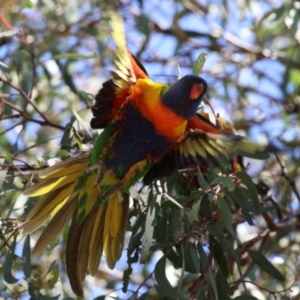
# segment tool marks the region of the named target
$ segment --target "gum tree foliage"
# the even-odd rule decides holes
[[[206,52],[206,61],[201,74],[209,83],[208,100],[215,113],[231,121],[239,132],[259,142],[271,142],[278,152],[265,161],[244,160],[245,170],[233,175],[221,175],[213,169],[204,174],[198,173],[195,185],[184,181],[181,173],[169,179],[162,190],[159,182],[139,195],[133,194],[125,251],[115,270],[109,271],[102,260],[96,279],[88,276],[84,284],[86,299],[102,299],[106,296],[133,299],[298,299],[300,294],[298,280],[300,262],[299,203],[300,130],[299,125],[300,100],[299,96],[300,78],[300,6],[298,1],[192,1],[109,1],[31,0],[13,1],[3,0],[0,9],[0,106],[1,113],[0,132],[1,165],[0,176],[1,223],[0,230],[0,293],[2,298],[19,299],[74,299],[65,271],[64,258],[64,246],[67,230],[38,257],[31,257],[30,250],[39,233],[23,236],[20,227],[27,213],[37,199],[28,199],[21,194],[25,186],[37,180],[38,170],[54,163],[57,157],[67,158],[84,144],[92,143],[96,133],[89,129],[90,109],[94,95],[108,77],[112,64],[114,45],[111,40],[106,10],[113,8],[123,16],[126,24],[128,47],[144,64],[154,81],[173,82],[178,75],[178,64],[182,75],[192,73],[200,52]],[[169,195],[182,205],[183,210],[161,194]]]

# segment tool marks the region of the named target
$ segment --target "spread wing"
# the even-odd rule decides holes
[[[114,60],[115,66],[115,71],[112,72],[112,79],[104,82],[102,87],[99,91],[95,98],[95,102],[92,108],[93,117],[91,121],[91,128],[104,128],[114,117],[128,96],[130,87],[135,84],[138,78],[147,78],[148,74],[143,66],[134,55],[127,50],[125,42],[125,33],[121,16],[113,14],[112,21],[112,29],[113,27],[112,35],[116,43],[117,47]]]
[[[145,176],[143,180],[144,184],[148,185],[155,180],[161,178],[169,176],[177,170],[186,168],[189,166],[198,166],[202,168],[216,167],[229,164],[234,165],[234,159],[241,156],[258,159],[264,159],[268,158],[268,153],[265,146],[254,142],[240,135],[235,134],[235,130],[231,124],[222,119],[218,119],[216,124],[211,122],[208,113],[199,113],[188,121],[185,138],[173,148],[168,151],[162,159],[153,166]]]

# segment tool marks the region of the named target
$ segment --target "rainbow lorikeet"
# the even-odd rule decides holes
[[[116,55],[116,69],[113,73],[113,78],[103,84],[92,110],[94,116],[91,122],[92,128],[104,128],[103,132],[98,136],[91,151],[63,161],[40,172],[40,181],[27,189],[24,195],[33,196],[43,196],[28,214],[24,228],[24,233],[31,233],[50,220],[35,246],[33,253],[38,254],[58,235],[66,224],[71,221],[66,250],[67,271],[73,291],[79,296],[83,296],[82,284],[88,267],[90,275],[95,275],[98,269],[99,262],[104,251],[107,264],[112,269],[121,256],[128,217],[129,203],[129,189],[153,168],[164,160],[164,156],[170,151],[174,151],[178,169],[187,162],[200,163],[208,161],[220,162],[227,155],[242,153],[249,155],[263,156],[263,147],[248,141],[241,137],[216,128],[209,123],[202,122],[196,115],[196,111],[207,90],[207,83],[200,77],[191,75],[183,77],[170,86],[165,84],[153,82],[137,59],[127,51],[124,36],[124,30],[118,15],[112,15],[113,36],[117,44]]]
[[[185,134],[185,138],[180,142],[173,145],[150,169],[144,176],[143,181],[145,185],[151,184],[154,180],[170,176],[179,169],[185,168],[189,166],[199,166],[203,168],[219,166],[230,161],[233,173],[242,170],[242,163],[237,161],[243,156],[258,159],[265,159],[269,157],[266,151],[266,146],[252,142],[246,138],[237,134],[232,124],[221,118],[216,119],[214,115],[204,112],[197,112],[194,116],[187,120]],[[104,83],[102,88],[96,96],[94,105],[92,111],[94,116],[91,122],[91,127],[96,128],[105,128],[112,120],[119,109],[126,99],[126,95],[119,93],[113,78]],[[132,54],[128,52],[134,72],[138,78],[149,78],[146,70],[139,60]]]
[[[183,77],[170,86],[160,83],[156,83],[148,78],[138,78],[133,68],[131,55],[127,52],[123,38],[117,30],[112,33],[118,45],[116,64],[117,68],[113,76],[113,82],[116,94],[125,101],[110,122],[96,140],[90,153],[84,154],[64,161],[40,172],[41,181],[25,190],[25,195],[34,196],[43,196],[29,213],[24,226],[24,232],[29,233],[35,230],[51,219],[38,241],[33,252],[38,253],[55,237],[71,219],[71,224],[68,236],[66,256],[68,274],[73,291],[78,295],[83,296],[81,283],[84,279],[87,267],[93,276],[97,272],[100,259],[104,251],[107,264],[110,268],[114,268],[116,261],[120,258],[126,229],[129,205],[129,188],[145,175],[152,165],[162,157],[170,147],[181,141],[185,136],[187,120],[194,116],[201,101],[207,89],[207,83],[201,78],[193,75]]]

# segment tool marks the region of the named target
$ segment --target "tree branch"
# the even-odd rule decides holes
[[[14,85],[9,81],[4,79],[5,78],[0,77],[0,81],[9,86],[20,93],[20,94],[35,110],[44,120],[45,121],[39,121],[34,119],[30,119],[25,115],[23,111],[22,111],[18,108],[5,100],[1,99],[2,102],[5,102],[5,104],[10,106],[13,109],[17,111],[27,120],[31,120],[36,123],[38,123],[43,126],[48,126],[53,127],[57,129],[63,130],[65,129],[64,127],[59,125],[52,122],[46,117],[44,113],[39,110],[39,109],[28,96],[23,90]]]

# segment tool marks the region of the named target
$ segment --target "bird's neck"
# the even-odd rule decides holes
[[[167,137],[175,143],[179,141],[183,138],[186,127],[187,121],[172,111],[161,102],[161,94],[163,89],[167,87],[167,86],[161,83],[155,83],[151,80],[147,78],[143,79],[138,79],[137,83],[131,88],[131,93],[130,100],[137,107],[144,117],[151,121],[154,125],[157,133]]]

